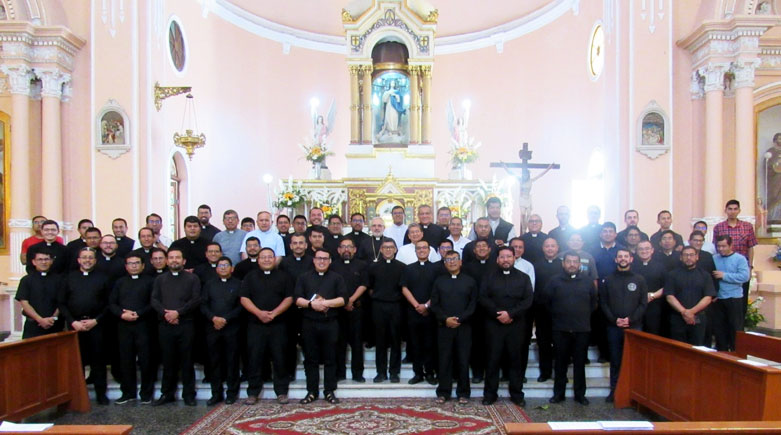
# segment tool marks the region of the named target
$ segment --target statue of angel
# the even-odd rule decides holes
[[[326,120],[322,115],[318,114],[314,107],[311,114],[312,116],[313,127],[312,134],[312,142],[314,146],[320,146],[322,147],[327,137],[333,129],[335,114],[336,111],[333,99],[327,112],[327,116]]]
[[[452,140],[454,141],[457,146],[465,146],[469,140],[467,131],[469,116],[469,108],[468,104],[465,104],[465,109],[463,115],[458,117],[455,112],[452,100],[449,100],[447,107],[447,115],[448,125]]]

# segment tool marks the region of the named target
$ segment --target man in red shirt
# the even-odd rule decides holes
[[[749,222],[739,220],[738,216],[741,210],[739,201],[732,199],[726,203],[725,212],[727,216],[726,220],[717,224],[713,230],[713,241],[717,240],[720,235],[729,235],[733,241],[732,246],[733,251],[742,255],[747,258],[750,272],[753,268],[753,247],[758,244],[755,234],[753,225]],[[743,311],[744,317],[746,312],[748,303],[748,294],[750,279],[743,284]]]

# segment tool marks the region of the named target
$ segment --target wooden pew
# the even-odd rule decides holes
[[[615,394],[615,408],[623,408],[635,405],[647,408],[671,421],[758,421],[781,420],[781,407],[778,402],[781,397],[781,370],[769,366],[759,367],[737,362],[741,358],[722,352],[704,352],[684,343],[637,331],[626,330],[621,372]]]
[[[734,354],[743,359],[749,355],[776,362],[781,363],[781,338],[771,336],[750,334],[740,331],[736,332],[736,348]]]
[[[8,343],[0,343],[0,399],[0,420],[18,421],[24,418],[55,406],[72,411],[89,412],[90,406],[81,361],[76,331],[69,331]]]
[[[81,434],[86,435],[93,434],[116,435],[127,435],[131,434],[133,426],[129,425],[55,425],[39,433],[52,434]],[[4,432],[4,434],[9,434],[28,435],[32,432]]]
[[[636,435],[640,433],[681,434],[709,434],[716,432],[723,434],[728,433],[777,434],[781,433],[781,421],[719,421],[715,422],[662,422],[654,423],[654,431],[602,430],[551,430],[547,423],[505,423],[505,429],[508,434],[525,434],[554,433],[558,435],[591,435],[595,434],[626,435]]]

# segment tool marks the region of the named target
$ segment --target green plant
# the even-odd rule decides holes
[[[760,313],[759,309],[764,300],[761,296],[749,301],[744,323],[745,328],[754,328],[760,323],[765,321],[765,317]]]

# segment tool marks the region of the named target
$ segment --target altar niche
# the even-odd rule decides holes
[[[408,71],[408,49],[404,44],[392,41],[386,41],[378,44],[372,49],[373,70],[371,92],[372,124],[372,144],[407,145],[410,141],[410,79]]]

